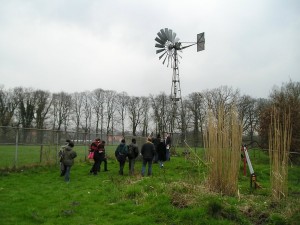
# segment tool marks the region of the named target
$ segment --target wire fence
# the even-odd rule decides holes
[[[6,127],[0,126],[0,169],[6,169],[37,165],[57,164],[59,163],[58,152],[65,143],[67,139],[73,141],[75,145],[74,149],[78,155],[75,161],[86,161],[90,145],[95,138],[99,138],[106,141],[108,156],[112,156],[115,148],[123,137],[122,135],[105,135],[105,137],[97,133],[87,132],[64,131],[35,129],[29,128]],[[145,137],[135,137],[140,145],[145,142]],[[133,136],[126,136],[125,138],[127,143],[130,143]]]
[[[87,161],[89,147],[93,140],[98,137],[102,140],[106,140],[106,151],[109,157],[114,157],[114,151],[116,147],[124,137],[121,135],[102,135],[98,133],[69,131],[47,130],[28,128],[6,127],[0,126],[0,169],[5,169],[18,168],[26,166],[43,165],[54,165],[59,163],[58,153],[61,148],[61,146],[65,144],[66,139],[70,139],[74,142],[75,146],[74,148],[78,155],[78,157],[74,160],[81,162]],[[184,143],[182,143],[182,135],[178,133],[174,133],[172,136],[172,142],[171,155],[182,154],[176,150],[184,151],[188,151],[192,150],[196,152],[201,147],[194,145],[195,141],[191,138],[187,138],[186,141],[190,146],[190,148],[186,148]],[[132,138],[137,139],[137,144],[141,147],[145,142],[147,137],[127,135],[125,137],[126,143],[131,143]],[[253,154],[253,158],[262,158],[264,154],[268,154],[267,149],[257,150],[254,147]],[[300,154],[295,152],[291,152],[291,154]]]

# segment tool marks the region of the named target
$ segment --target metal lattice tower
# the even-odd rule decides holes
[[[179,63],[178,56],[178,51],[182,52],[181,51],[186,48],[197,44],[197,51],[204,51],[205,43],[204,33],[197,34],[197,42],[179,42],[179,38],[175,36],[177,34],[170,29],[166,28],[161,30],[157,33],[158,37],[154,38],[156,42],[155,47],[159,48],[155,54],[162,53],[159,57],[161,60],[164,56],[163,64],[167,61],[167,66],[170,65],[173,70],[172,82],[171,91],[172,111],[171,130],[170,132],[173,133],[174,129],[174,124],[177,117],[178,101],[181,105],[181,110],[183,110],[180,82],[178,65]],[[182,46],[182,43],[189,43],[186,46]]]

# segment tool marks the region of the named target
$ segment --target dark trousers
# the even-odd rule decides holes
[[[167,149],[166,152],[166,160],[169,161],[170,161],[170,149]]]
[[[94,163],[92,168],[90,172],[96,175],[100,170],[101,160],[97,160],[99,159],[95,160],[94,159]]]
[[[158,155],[156,151],[154,154],[153,163],[157,163],[158,161]]]
[[[107,166],[107,160],[105,157],[102,161],[101,159],[100,165],[100,167],[103,160],[104,163],[104,171],[108,171]]]
[[[134,170],[135,158],[131,159],[129,159],[129,173],[130,175],[134,175]]]
[[[123,175],[124,165],[125,167],[125,161],[121,160],[123,161],[119,161],[120,168],[119,173],[121,175]]]
[[[64,176],[65,174],[65,167],[63,163],[61,161],[60,164],[60,168],[61,172],[60,176]]]
[[[64,171],[65,171],[64,177],[65,175],[65,181],[68,182],[70,181],[70,174],[71,166],[66,166],[65,164],[64,168],[65,167]]]
[[[145,159],[143,159],[142,168],[142,176],[146,175],[145,174],[146,168],[147,163],[148,165],[148,176],[151,176],[152,174],[152,159],[143,158]]]

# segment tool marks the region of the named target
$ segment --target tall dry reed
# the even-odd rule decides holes
[[[207,163],[209,167],[208,172],[208,177],[207,182],[211,190],[228,195],[236,195],[238,190],[238,177],[240,161],[240,151],[242,139],[242,128],[238,116],[237,111],[234,106],[229,113],[225,113],[224,107],[220,107],[218,111],[218,116],[216,117],[211,113],[209,113],[207,129],[206,134],[204,135],[206,155]]]
[[[269,147],[270,169],[270,176],[271,184],[272,196],[274,200],[279,200],[283,198],[287,197],[288,191],[288,158],[290,149],[291,139],[292,134],[290,116],[290,112],[284,112],[281,114],[274,106],[272,110],[271,124],[269,132]]]

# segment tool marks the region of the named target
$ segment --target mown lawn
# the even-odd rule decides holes
[[[125,176],[118,176],[118,163],[112,156],[108,162],[108,172],[100,172],[99,176],[88,175],[92,163],[77,161],[71,171],[71,182],[66,184],[60,175],[58,166],[42,166],[30,168],[22,168],[12,171],[2,170],[0,178],[0,224],[82,224],[86,225],[91,224],[186,224],[299,224],[300,218],[300,184],[298,180],[300,172],[300,167],[294,166],[289,169],[289,195],[286,200],[275,202],[270,198],[269,168],[267,157],[264,153],[252,159],[252,163],[262,189],[250,189],[249,177],[242,176],[243,168],[241,163],[239,183],[239,196],[223,196],[218,193],[212,193],[206,187],[205,182],[206,174],[204,165],[196,166],[195,161],[188,159],[181,155],[172,157],[171,161],[165,163],[165,169],[160,169],[158,165],[154,164],[152,177],[140,177],[141,161],[136,163],[136,175],[132,177],[128,176],[128,164],[126,164]]]

